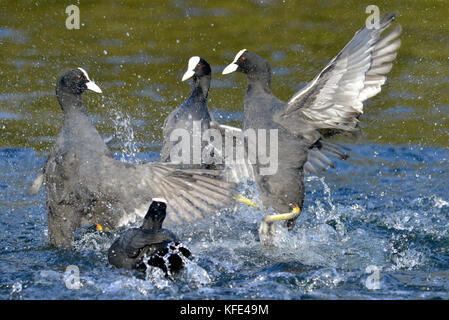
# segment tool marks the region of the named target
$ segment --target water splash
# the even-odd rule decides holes
[[[314,211],[317,219],[321,222],[329,225],[333,227],[340,237],[344,238],[348,234],[344,224],[341,220],[340,216],[341,216],[333,202],[331,193],[331,189],[325,181],[325,177],[310,176],[306,178],[306,182],[310,182],[317,181],[321,183],[323,189],[323,193],[324,197],[315,201],[316,207]],[[327,205],[328,209],[326,209],[322,201],[324,200]]]
[[[10,299],[21,298],[20,294],[22,290],[22,284],[21,280],[17,280],[12,286],[12,289],[10,293]]]
[[[166,276],[163,270],[157,267],[149,266],[151,265],[146,264],[147,270],[146,268],[145,280],[147,281],[159,290],[166,289],[174,290],[174,286],[173,279],[169,277],[166,277]]]
[[[183,270],[185,270],[181,275],[185,282],[192,288],[197,288],[208,285],[213,281],[207,272],[207,271],[200,266],[196,263],[186,258],[183,258],[185,265]]]
[[[191,261],[185,260],[185,268],[168,279],[160,268],[150,267],[146,274],[112,267],[107,262],[107,250],[119,233],[84,232],[75,240],[75,251],[58,250],[48,247],[48,241],[44,193],[40,193],[23,201],[25,185],[31,183],[32,177],[26,173],[40,169],[45,161],[45,156],[37,162],[35,153],[18,149],[3,149],[0,170],[5,182],[0,187],[6,191],[0,196],[5,213],[2,222],[5,236],[3,240],[4,253],[0,260],[1,270],[12,270],[0,274],[1,282],[8,285],[0,286],[0,295],[5,299],[9,299],[14,282],[22,282],[22,290],[13,294],[14,299],[44,297],[63,299],[101,298],[110,299],[199,299],[210,298],[245,299],[358,298],[448,298],[447,272],[449,243],[448,238],[449,209],[446,184],[435,187],[435,178],[414,182],[413,178],[418,171],[421,177],[447,174],[447,162],[434,160],[435,149],[388,148],[376,146],[355,148],[361,153],[370,155],[375,151],[379,151],[383,165],[373,165],[371,156],[362,158],[356,166],[337,166],[342,171],[335,175],[329,172],[324,180],[317,178],[308,179],[306,183],[307,194],[304,209],[293,231],[289,232],[279,224],[273,248],[263,247],[259,241],[258,230],[262,218],[267,212],[239,204],[233,215],[231,208],[192,223],[169,227],[183,240],[193,254]],[[82,288],[78,290],[66,290],[62,271],[70,264],[79,266]],[[367,290],[368,266],[377,266],[380,271],[380,290]],[[254,185],[242,186],[242,192],[254,201],[260,198]],[[399,175],[392,168],[398,168],[398,156],[408,171]],[[426,165],[419,163],[414,168],[415,154],[424,159]],[[339,232],[338,222],[343,224],[346,233]],[[447,158],[446,151],[438,148],[437,152]],[[381,170],[383,176],[375,176]]]
[[[121,155],[119,159],[121,161],[135,162],[133,163],[139,162],[136,158],[137,153],[139,153],[139,149],[135,141],[135,134],[132,122],[130,115],[113,108],[111,118],[113,122],[115,130],[115,139],[121,142],[121,147],[120,149]]]

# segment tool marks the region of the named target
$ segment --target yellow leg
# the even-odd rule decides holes
[[[297,218],[300,214],[301,211],[298,205],[289,213],[268,215],[263,218],[259,230],[259,235],[261,242],[265,245],[269,245],[273,236],[274,236],[273,231],[272,224],[277,221],[282,221],[289,220]]]
[[[247,198],[241,195],[238,195],[237,198],[237,200],[248,205],[253,207],[257,209],[259,209],[259,208],[254,202]]]
[[[263,220],[267,223],[272,223],[276,221],[286,220],[290,220],[296,218],[300,215],[300,210],[299,206],[297,206],[289,213],[280,214],[268,215],[263,218]]]

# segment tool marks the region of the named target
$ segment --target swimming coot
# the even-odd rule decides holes
[[[180,270],[183,267],[185,258],[188,258],[191,254],[190,250],[182,244],[176,235],[167,229],[161,228],[166,215],[167,203],[165,199],[155,198],[151,204],[140,228],[132,228],[126,231],[113,243],[108,252],[108,259],[111,264],[117,267],[128,269],[136,269],[140,271],[145,271],[149,265],[161,268],[167,275]]]

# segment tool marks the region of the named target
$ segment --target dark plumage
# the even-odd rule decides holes
[[[192,78],[192,89],[188,98],[168,115],[164,123],[163,132],[163,145],[161,153],[161,162],[171,162],[170,153],[180,143],[177,141],[171,141],[170,137],[174,130],[179,129],[185,129],[189,131],[191,144],[194,140],[193,133],[194,120],[201,124],[201,134],[210,129],[216,129],[221,136],[222,145],[219,149],[215,149],[213,145],[207,142],[203,142],[201,146],[201,154],[207,155],[199,159],[193,159],[193,148],[191,147],[190,163],[184,167],[219,168],[224,169],[223,175],[227,181],[239,182],[242,178],[248,178],[253,179],[252,168],[244,163],[236,163],[231,166],[225,166],[226,161],[224,157],[224,143],[226,135],[240,135],[242,129],[219,124],[210,113],[208,107],[207,103],[211,80],[211,67],[205,59],[197,56],[194,56],[189,59],[188,68],[181,80],[185,81]]]
[[[179,170],[178,166],[157,163],[135,164],[126,163],[115,160],[100,135],[93,125],[83,104],[81,94],[87,89],[102,92],[88,77],[87,73],[80,68],[66,73],[57,82],[56,95],[64,114],[64,122],[55,144],[48,157],[44,172],[44,181],[46,186],[49,234],[50,241],[53,245],[72,248],[73,232],[82,225],[99,224],[111,230],[144,216],[147,208],[153,197],[163,197],[169,201],[167,223],[182,223],[203,217],[203,213],[211,213],[234,202],[235,190],[228,189],[234,185],[220,180],[221,171],[213,170]]]
[[[148,265],[161,268],[167,275],[180,270],[184,264],[183,258],[188,258],[191,254],[190,250],[183,245],[175,234],[168,230],[161,227],[166,216],[166,204],[165,199],[153,199],[148,211],[140,228],[132,228],[126,231],[113,243],[108,252],[108,259],[111,264],[117,267],[128,269],[136,269],[140,271],[145,271]]]
[[[207,101],[211,78],[211,69],[209,64],[203,59],[199,57],[190,57],[188,65],[188,69],[181,80],[184,81],[193,78],[191,95],[185,101],[171,112],[165,120],[163,130],[163,146],[161,152],[161,162],[171,162],[170,153],[174,147],[178,144],[177,141],[171,141],[170,136],[175,129],[183,129],[188,130],[190,137],[190,141],[193,141],[193,126],[195,121],[201,124],[200,128],[202,132],[210,128],[210,124],[212,119],[207,106]],[[203,162],[193,158],[193,151],[191,147],[190,158],[190,164],[195,164],[199,165]],[[204,141],[201,148],[205,147]]]
[[[401,32],[400,25],[382,39],[380,34],[389,27],[394,19],[395,15],[386,15],[381,19],[379,29],[362,28],[335,58],[305,87],[298,92],[286,103],[279,100],[271,93],[271,67],[267,60],[244,49],[237,54],[233,62],[224,69],[223,74],[239,71],[247,75],[248,85],[244,102],[244,118],[243,129],[278,129],[278,171],[272,175],[259,175],[260,163],[255,163],[256,182],[265,207],[272,207],[279,213],[292,213],[265,217],[260,232],[267,233],[272,220],[287,220],[291,229],[302,208],[304,196],[304,172],[307,161],[307,154],[319,150],[327,151],[328,154],[345,155],[340,149],[324,140],[338,134],[356,134],[359,130],[359,117],[363,111],[363,101],[380,92],[400,44],[399,36]],[[329,163],[326,159],[319,156],[320,163]]]
[[[224,143],[226,137],[235,137],[238,139],[234,145],[243,143],[241,136],[243,131],[239,128],[219,124],[210,113],[208,107],[207,103],[211,80],[211,67],[205,59],[197,56],[189,58],[188,69],[181,80],[185,81],[193,77],[191,93],[188,98],[171,112],[165,120],[163,128],[163,145],[161,153],[161,162],[171,162],[170,153],[177,145],[179,141],[171,141],[170,136],[175,129],[185,129],[189,131],[190,135],[190,141],[193,142],[192,130],[194,121],[201,121],[201,132],[211,129],[217,129],[220,133],[222,137],[222,146],[220,150],[215,152],[211,158],[202,159],[201,164],[196,163],[196,167],[208,168],[215,167],[225,168],[224,175],[227,181],[239,182],[243,179],[255,180],[252,166],[245,161],[236,161],[231,165],[227,164],[224,155],[225,146]],[[308,161],[305,166],[306,171],[312,173],[317,173],[316,167],[324,171],[327,165],[334,166],[331,160],[324,155],[321,151],[326,151],[320,143],[310,147],[308,155]],[[344,159],[346,156],[336,145],[328,143],[329,147],[333,147],[334,152],[332,154]],[[191,148],[190,165],[184,166],[190,168],[195,167],[192,160],[193,154],[193,149]],[[208,143],[203,143],[201,147],[204,149]],[[218,166],[225,163],[229,166]]]

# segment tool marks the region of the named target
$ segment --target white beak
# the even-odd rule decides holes
[[[194,71],[197,65],[200,61],[200,57],[198,56],[194,56],[190,58],[188,62],[188,66],[187,70],[184,74],[182,78],[182,81],[185,81],[191,78],[195,75],[195,73]]]
[[[94,82],[90,81],[86,83],[87,89],[97,93],[102,93],[102,91]]]
[[[79,67],[78,69],[83,73],[88,81],[86,84],[88,90],[90,90],[97,93],[102,93],[102,90],[91,80],[90,79],[87,73],[83,68]]]
[[[225,67],[225,68],[222,72],[223,75],[229,74],[236,71],[238,69],[238,65],[234,63],[232,63]]]
[[[241,49],[236,55],[232,63],[227,66],[222,72],[223,75],[228,74],[229,74],[236,71],[238,69],[238,65],[236,63],[241,56],[248,50],[245,49]]]
[[[192,70],[187,70],[184,74],[182,78],[182,81],[185,81],[191,78],[195,75],[195,72]]]

